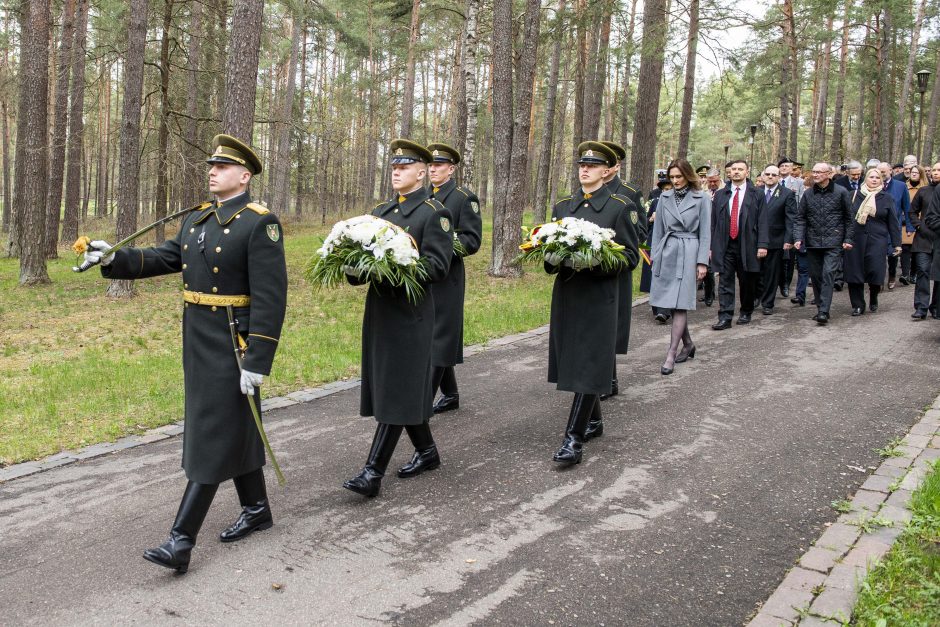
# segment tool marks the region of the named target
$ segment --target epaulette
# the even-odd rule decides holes
[[[627,204],[627,200],[623,198],[616,194],[611,194],[611,198],[620,202],[625,205]]]
[[[424,202],[429,205],[436,211],[437,211],[441,208],[443,208],[443,205],[438,201],[435,203],[431,201],[436,199],[425,199]]]
[[[208,208],[212,206],[213,206],[213,202],[209,201],[207,201],[198,206],[194,208],[194,210],[199,211],[203,211]]]
[[[465,196],[469,198],[470,197],[470,193],[462,188],[462,187],[457,186],[459,187],[454,188]]]
[[[373,211],[381,206],[385,205],[388,201],[383,201],[378,203],[373,207],[372,211]]]
[[[565,202],[571,200],[571,196],[563,198],[562,198],[556,201],[555,206],[559,205],[560,203]]]
[[[248,203],[247,208],[260,215],[264,215],[270,213],[268,209],[259,204],[255,203]]]
[[[634,192],[637,192],[640,191],[630,185],[621,181],[621,184],[628,189]]]

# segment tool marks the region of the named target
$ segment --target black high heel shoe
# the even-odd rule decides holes
[[[675,363],[683,363],[690,359],[695,358],[696,346],[692,343],[691,348],[687,353],[684,349],[680,352],[675,360]]]

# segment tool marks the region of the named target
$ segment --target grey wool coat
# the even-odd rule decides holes
[[[649,305],[669,309],[694,310],[696,305],[697,280],[696,275],[696,264],[709,264],[712,202],[708,193],[700,190],[689,190],[682,202],[678,204],[673,190],[666,190],[660,197],[653,227],[652,254],[651,258],[653,271]]]

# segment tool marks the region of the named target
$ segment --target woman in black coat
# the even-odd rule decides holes
[[[854,316],[862,315],[865,311],[864,284],[868,282],[870,294],[869,310],[874,313],[878,307],[878,294],[886,276],[886,266],[884,252],[890,244],[895,256],[901,253],[900,228],[893,198],[884,191],[884,181],[878,169],[871,169],[853,196],[852,208],[854,212],[856,225],[852,249],[846,251],[844,261],[844,277],[849,286],[850,298]]]

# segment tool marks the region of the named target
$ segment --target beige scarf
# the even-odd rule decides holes
[[[861,225],[865,225],[869,217],[873,217],[876,212],[876,194],[883,189],[880,187],[874,190],[869,189],[866,183],[863,182],[858,191],[862,193],[865,197],[858,210],[855,217],[857,223]]]

